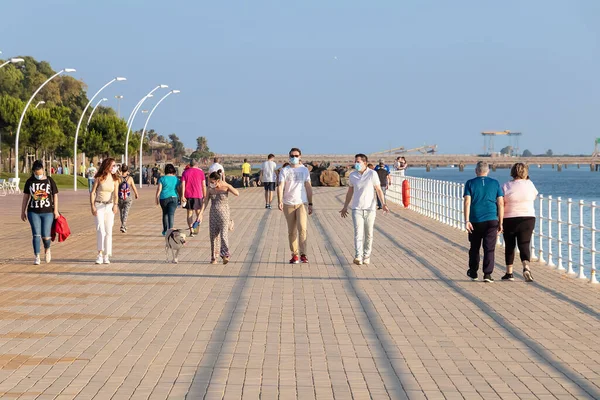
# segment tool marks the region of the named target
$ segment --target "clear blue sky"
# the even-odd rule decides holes
[[[336,153],[371,152],[398,146],[438,145],[441,153],[482,152],[481,130],[522,130],[521,148],[541,153],[550,147],[556,153],[592,153],[594,137],[600,136],[600,1],[596,0],[405,0],[198,1],[186,0],[36,0],[0,2],[0,47],[4,57],[21,54],[49,61],[55,69],[77,67],[76,77],[84,80],[92,93],[113,76],[124,75],[129,81],[111,86],[104,94],[116,108],[115,94],[123,94],[121,114],[128,114],[139,98],[157,84],[164,83],[183,92],[169,98],[156,110],[150,125],[162,134],[177,133],[190,148],[198,135],[207,136],[212,151],[231,153],[284,153],[292,146],[299,146],[307,153]],[[497,140],[497,151],[509,141]],[[141,128],[144,118],[138,118],[135,128]]]

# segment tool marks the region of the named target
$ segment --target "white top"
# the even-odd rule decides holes
[[[288,205],[297,205],[309,202],[308,201],[305,186],[305,182],[310,182],[310,171],[304,166],[295,167],[295,168],[288,166],[281,171],[280,176],[280,184],[283,184],[283,204]]]
[[[531,180],[525,179],[520,179],[507,182],[503,185],[505,210],[504,211],[504,218],[525,217],[535,217],[535,209],[534,204],[538,194],[538,192],[535,186]]]
[[[223,176],[226,174],[222,165],[218,163],[214,163],[209,167],[208,174],[208,175],[219,170],[221,170]]]
[[[262,181],[265,182],[276,182],[276,163],[272,161],[265,161],[262,165],[261,169],[262,171]]]
[[[375,187],[380,186],[380,181],[377,172],[368,168],[362,175],[357,171],[352,172],[349,177],[349,186],[354,188],[354,190],[351,205],[351,209],[356,210],[376,210],[376,198]]]

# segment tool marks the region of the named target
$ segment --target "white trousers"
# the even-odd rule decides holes
[[[115,215],[113,211],[113,204],[96,203],[97,216],[95,216],[97,240],[97,250],[102,251],[104,255],[112,256],[112,232],[114,224]]]
[[[370,257],[372,248],[374,224],[376,215],[376,210],[356,210],[352,209],[352,216],[354,227],[355,258],[365,259]]]

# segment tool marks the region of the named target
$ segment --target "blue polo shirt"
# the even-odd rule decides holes
[[[472,223],[484,222],[498,219],[497,198],[505,196],[498,180],[488,177],[476,177],[466,182],[464,192],[464,196],[470,196],[471,200],[469,221]]]

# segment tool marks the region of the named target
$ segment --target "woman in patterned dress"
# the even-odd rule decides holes
[[[228,244],[228,232],[231,227],[230,208],[229,210],[228,197],[229,193],[239,197],[239,192],[229,184],[222,179],[221,171],[217,170],[209,175],[209,185],[205,208],[206,209],[210,200],[212,202],[209,217],[209,226],[211,246],[211,264],[217,264],[217,251],[218,249],[224,265],[229,262],[230,254]]]

